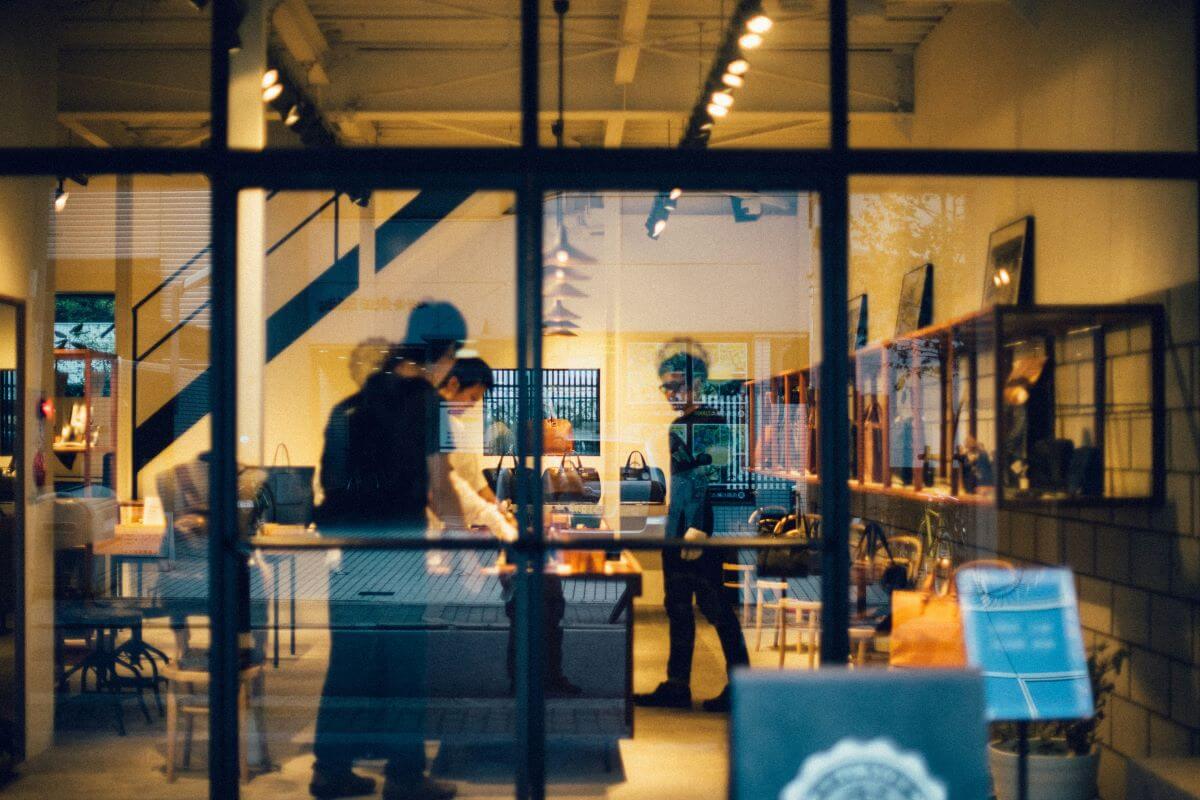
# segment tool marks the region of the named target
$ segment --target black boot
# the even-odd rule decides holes
[[[349,770],[334,772],[325,772],[314,770],[309,789],[311,795],[322,800],[333,800],[337,798],[362,796],[374,794],[375,789],[375,780],[369,777],[360,776]]]
[[[730,710],[730,686],[727,684],[721,693],[715,697],[702,702],[702,709],[708,712],[721,713],[728,713]]]
[[[635,694],[633,698],[636,705],[647,707],[686,708],[691,708],[692,702],[690,688],[686,685],[668,680],[661,683],[651,694]]]

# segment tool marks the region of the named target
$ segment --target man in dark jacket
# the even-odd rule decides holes
[[[462,513],[449,478],[451,467],[440,449],[440,404],[436,387],[444,380],[467,333],[465,320],[454,306],[443,302],[426,302],[412,310],[404,340],[394,350],[382,369],[367,379],[360,391],[336,406],[326,428],[321,480],[325,498],[316,514],[323,533],[348,536],[425,537],[427,504],[448,527],[462,527]],[[373,793],[375,781],[351,772],[355,758],[386,758],[384,800],[445,800],[456,794],[454,785],[425,777],[424,732],[405,729],[402,721],[415,715],[393,713],[397,707],[420,713],[427,690],[427,653],[419,634],[398,638],[370,628],[358,628],[354,605],[335,601],[377,565],[378,551],[352,549],[344,554],[339,568],[330,574],[330,657],[316,727],[314,775],[309,790],[317,798],[347,797]]]
[[[716,469],[714,455],[725,461],[731,444],[728,423],[716,410],[701,404],[700,396],[708,375],[708,362],[699,344],[684,340],[662,354],[658,371],[664,395],[680,415],[672,424],[670,432],[670,488],[666,536],[671,539],[702,539],[713,534],[715,520],[708,488]],[[670,644],[667,679],[651,693],[634,695],[638,705],[680,708],[691,708],[690,680],[695,636],[693,600],[717,632],[728,670],[750,663],[738,617],[728,594],[722,587],[721,551],[668,549],[663,552],[664,603],[668,619]],[[718,712],[729,711],[729,686],[718,696],[702,703],[704,710]]]

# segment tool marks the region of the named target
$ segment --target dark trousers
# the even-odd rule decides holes
[[[410,630],[384,630],[361,627],[362,620],[352,604],[330,602],[330,656],[317,716],[314,746],[315,770],[332,775],[349,770],[356,759],[386,759],[385,776],[403,783],[417,780],[425,774],[424,725],[428,694],[428,645],[425,632]],[[344,553],[343,572],[348,575],[371,568],[376,558],[372,551]],[[341,596],[342,575],[330,574],[330,598]]]
[[[543,680],[555,680],[563,676],[563,635],[562,622],[565,611],[565,599],[561,579],[552,575],[544,575],[543,580],[543,595],[541,627],[546,646],[546,658]],[[505,611],[510,623],[507,650],[507,668],[510,685],[515,685],[516,598],[510,578],[505,577]]]
[[[717,633],[726,663],[727,672],[731,672],[735,667],[749,665],[749,656],[731,595],[721,585],[720,553],[708,552],[695,561],[683,561],[676,553],[666,552],[663,559],[664,579],[664,602],[669,624],[669,643],[668,680],[686,685],[690,683],[695,637],[694,601]]]

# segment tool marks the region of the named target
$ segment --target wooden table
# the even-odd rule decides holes
[[[121,567],[127,560],[136,564],[136,596],[140,597],[143,590],[143,565],[149,561],[165,560],[169,554],[163,553],[163,541],[166,534],[165,526],[144,525],[136,523],[117,524],[113,538],[97,542],[93,546],[93,552],[109,559],[109,586],[114,595],[118,597],[123,596],[123,577]]]

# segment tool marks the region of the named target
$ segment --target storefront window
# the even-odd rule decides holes
[[[97,773],[94,753],[104,749],[103,775],[166,764],[158,753],[165,729],[174,727],[189,750],[200,718],[175,715],[184,691],[204,697],[211,626],[208,614],[208,369],[209,293],[208,191],[204,178],[92,175],[63,198],[54,180],[8,181],[12,196],[23,196],[26,205],[13,205],[8,225],[43,235],[14,266],[9,284],[24,291],[4,304],[9,358],[2,367],[3,447],[9,462],[4,474],[9,490],[3,512],[6,537],[5,585],[24,588],[5,599],[14,624],[3,626],[9,643],[2,666],[7,716],[1,750],[26,754],[19,792],[57,794],[64,780],[93,780]],[[203,793],[207,777],[200,750],[167,771],[158,792]]]
[[[1121,151],[1196,151],[1196,123],[1194,2],[1170,2],[1148,7],[1112,0],[1083,3],[1052,0],[1025,4],[1003,3],[946,6],[931,16],[912,17],[906,10],[879,2],[849,2],[851,52],[849,58],[850,143],[853,147]],[[876,103],[869,95],[881,74],[898,74],[908,92],[884,113],[854,115],[856,107]],[[854,46],[857,38],[891,41],[888,50]]]

